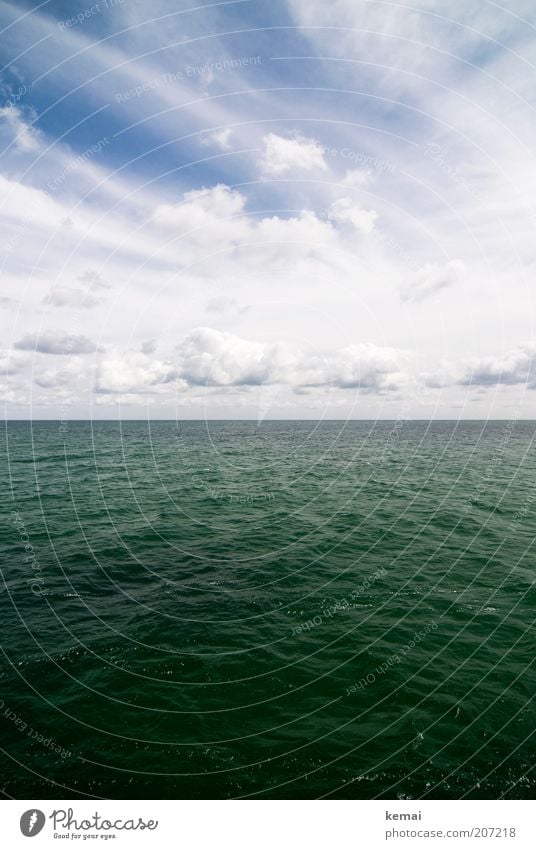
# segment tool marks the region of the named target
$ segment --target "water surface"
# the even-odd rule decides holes
[[[534,794],[534,624],[535,608],[534,422],[325,422],[232,422],[69,422],[9,423],[5,428],[7,478],[2,541],[0,732],[3,794],[19,798],[376,798],[532,798]]]

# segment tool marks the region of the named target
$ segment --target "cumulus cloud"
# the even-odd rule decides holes
[[[43,344],[24,335],[40,326],[41,301],[51,287],[48,326],[60,325],[69,332],[47,350],[70,351],[69,333],[100,339],[100,308],[83,308],[107,293],[96,268],[112,280],[117,297],[106,317],[106,337],[114,352],[133,333],[145,387],[156,377],[149,362],[171,358],[168,333],[176,343],[199,322],[237,333],[251,344],[279,338],[296,338],[311,346],[310,356],[264,345],[244,371],[227,351],[221,392],[212,391],[208,415],[221,415],[220,397],[230,406],[258,393],[266,405],[279,397],[275,387],[292,403],[291,416],[303,413],[300,396],[322,404],[328,393],[347,404],[354,390],[387,392],[407,377],[403,356],[387,361],[348,343],[389,341],[416,352],[423,371],[433,372],[441,355],[458,362],[424,380],[451,387],[446,404],[464,402],[489,386],[532,385],[532,353],[524,349],[504,356],[503,351],[530,337],[534,315],[529,282],[534,262],[534,123],[531,117],[531,80],[524,70],[535,52],[523,19],[533,11],[533,0],[511,0],[518,16],[496,4],[400,0],[396,4],[332,0],[285,0],[291,28],[285,33],[285,55],[330,56],[329,63],[305,60],[287,67],[289,85],[312,73],[315,85],[299,91],[271,87],[252,93],[249,79],[240,73],[213,98],[200,97],[199,80],[177,73],[172,85],[162,84],[132,102],[140,151],[174,138],[174,108],[181,103],[181,150],[201,154],[196,166],[146,182],[135,158],[118,171],[112,149],[80,133],[69,136],[73,148],[56,131],[63,122],[45,122],[37,135],[30,126],[29,91],[21,99],[22,108],[0,114],[4,295],[20,300],[20,309],[5,322],[4,339],[18,339],[27,350],[28,367],[18,384],[35,374],[43,385],[70,379],[62,368],[69,358],[92,370],[108,355],[58,357],[31,354]],[[81,115],[145,80],[163,80],[168,69],[159,52],[133,64],[106,40],[92,46],[92,59],[108,73],[79,90]],[[20,43],[35,45],[17,59],[22,81],[34,79],[49,62],[48,22],[44,7],[20,21]],[[248,32],[248,52],[275,55],[281,32]],[[59,54],[59,89],[85,82],[85,63],[62,64]],[[212,42],[215,54],[229,50],[228,7]],[[84,35],[80,26],[64,32],[53,51],[67,49]],[[449,266],[448,259],[464,260],[471,272],[471,286],[465,290],[461,267]],[[116,380],[103,369],[101,387],[135,385],[136,380]],[[441,339],[429,315],[432,303],[441,304]],[[69,324],[64,313],[81,305],[85,324]],[[159,399],[174,392],[178,380],[154,385]],[[477,326],[479,351],[494,356],[469,362]],[[206,373],[217,382],[221,358],[213,354]],[[203,388],[191,386],[187,403],[205,396]],[[528,393],[527,416],[536,413],[536,395]],[[158,327],[158,351],[140,344],[156,334]],[[357,415],[373,409],[374,399],[364,398]],[[401,298],[415,302],[408,315],[401,315]],[[84,384],[79,380],[82,397],[77,413],[86,415]],[[17,102],[16,88],[5,90],[5,101]],[[505,406],[515,390],[496,393]],[[262,162],[264,183],[251,179]],[[254,304],[245,318],[236,305]],[[265,380],[244,389],[241,379]],[[239,150],[258,151],[254,156],[236,155]],[[37,375],[50,367],[62,372]],[[372,179],[377,200],[367,190]]]
[[[395,391],[408,383],[408,375],[406,371],[408,358],[405,352],[389,347],[383,347],[370,343],[364,343],[348,346],[336,355],[330,365],[332,370],[331,379],[334,385],[343,388],[358,388],[367,392],[374,392]]]
[[[342,224],[349,224],[353,228],[365,235],[370,234],[374,229],[378,216],[375,211],[364,209],[348,198],[340,198],[332,204],[328,212],[328,218],[332,221]]]
[[[34,383],[43,388],[48,389],[63,388],[75,390],[80,388],[83,382],[88,380],[88,371],[85,364],[76,359],[68,362],[60,368],[56,369],[52,368],[39,371],[34,375]]]
[[[47,354],[61,355],[78,354],[86,354],[95,352],[98,348],[90,339],[82,335],[73,335],[61,330],[49,330],[39,333],[29,333],[16,342],[14,347],[20,350],[34,351]]]
[[[13,375],[22,371],[27,364],[27,357],[24,355],[14,355],[13,353],[6,350],[0,349],[0,375],[3,376]]]
[[[76,279],[90,289],[97,291],[103,289],[107,289],[111,288],[110,284],[105,280],[103,278],[99,273],[92,269],[88,269]]]
[[[114,352],[103,357],[98,365],[95,387],[96,393],[106,393],[137,394],[157,389],[161,385],[171,383],[177,376],[177,371],[173,364],[168,362],[153,360],[147,355],[139,352]]]
[[[311,357],[302,352],[296,352],[285,345],[268,345],[243,339],[233,334],[202,327],[192,331],[179,346],[180,375],[188,384],[224,387],[284,384],[295,387],[333,387],[343,389],[356,389],[379,393],[398,389],[408,383],[407,356],[404,352],[367,343],[352,345],[330,355]]]
[[[174,228],[186,224],[192,229],[204,225],[207,219],[220,219],[239,215],[243,211],[246,201],[246,196],[224,184],[219,184],[209,189],[205,188],[193,190],[184,193],[183,202],[178,204],[164,204],[157,207],[154,214],[154,219],[158,222]]]
[[[52,287],[43,300],[47,304],[58,307],[73,307],[89,309],[98,305],[102,299],[92,293],[79,288],[56,285]]]
[[[523,345],[505,354],[501,357],[490,357],[471,360],[467,365],[462,375],[457,382],[467,385],[491,386],[501,384],[511,385],[524,384],[531,389],[536,388],[536,347],[532,345]]]
[[[211,313],[231,313],[235,312],[243,314],[249,310],[249,306],[241,306],[235,298],[222,295],[210,299],[206,304],[205,311]]]
[[[336,274],[348,259],[344,254],[356,246],[344,240],[331,221],[319,218],[314,212],[304,211],[298,215],[290,218],[273,217],[262,219],[251,233],[249,244],[240,252],[241,267],[250,267],[254,273],[260,268],[287,274],[291,271],[305,275],[327,273]]]
[[[229,386],[262,384],[270,381],[272,366],[267,348],[262,343],[247,341],[233,334],[204,327],[200,327],[193,330],[179,346],[180,373],[182,378],[192,385]]]
[[[140,350],[144,355],[149,355],[155,352],[157,346],[155,339],[149,339],[142,342]]]
[[[404,282],[400,290],[401,300],[412,302],[421,302],[440,290],[454,286],[461,280],[467,270],[464,263],[459,260],[452,260],[443,265],[429,264],[419,269]]]
[[[248,234],[249,226],[247,218],[242,216],[246,201],[245,196],[223,184],[219,184],[209,189],[193,190],[185,193],[182,202],[177,204],[161,204],[154,210],[153,219],[156,224],[175,231],[178,236],[188,234],[188,245],[209,245],[213,248],[225,244],[235,243]]]
[[[352,170],[347,170],[344,178],[342,182],[345,185],[352,188],[361,188],[370,184],[373,179],[372,171],[364,169],[350,169]]]
[[[431,388],[443,388],[449,386],[476,386],[484,390],[489,387],[501,385],[507,386],[524,385],[529,389],[536,389],[536,344],[524,344],[499,356],[475,357],[467,359],[463,359],[458,362],[442,361],[438,369],[421,374],[420,378],[422,383]]]
[[[202,139],[202,143],[206,145],[212,145],[219,148],[224,151],[232,149],[232,145],[230,141],[232,134],[232,130],[229,128],[224,128],[205,135]]]
[[[343,389],[358,389],[366,393],[379,393],[397,390],[408,384],[410,378],[408,370],[408,356],[406,352],[389,347],[384,347],[369,343],[358,343],[322,357],[302,358],[298,369],[297,378],[301,386],[306,388],[328,386]]]
[[[263,171],[267,174],[279,176],[295,169],[327,171],[322,145],[315,139],[307,138],[299,134],[292,137],[284,137],[270,132],[264,139],[264,152],[260,163]]]
[[[225,260],[239,260],[241,272],[250,265],[257,271],[261,263],[265,269],[268,265],[274,270],[314,257],[328,263],[334,271],[339,261],[338,250],[344,248],[342,236],[333,225],[337,222],[319,218],[313,211],[305,210],[287,219],[277,216],[259,218],[248,216],[245,212],[246,197],[222,183],[212,188],[186,192],[182,203],[161,205],[155,209],[153,220],[158,226],[175,231],[177,237],[185,236],[180,243],[180,262],[185,264],[201,258],[216,274]],[[370,227],[374,214],[364,212],[361,220],[353,223],[364,228]],[[229,257],[222,259],[221,251],[229,250]],[[357,220],[357,207],[353,212]]]
[[[7,179],[4,175],[0,175],[0,196],[4,201],[1,210],[2,216],[8,218],[24,222],[24,226],[28,228],[30,224],[45,228],[58,227],[65,221],[65,210],[44,192],[16,181]]]
[[[136,393],[117,393],[113,394],[97,394],[95,397],[95,406],[103,406],[138,407],[145,405],[147,401],[147,397],[146,394]]]

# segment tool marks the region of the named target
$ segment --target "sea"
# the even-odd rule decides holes
[[[5,423],[1,556],[0,791],[5,799],[528,799],[536,793],[535,727],[536,495],[535,422],[529,421],[397,421],[38,421]]]

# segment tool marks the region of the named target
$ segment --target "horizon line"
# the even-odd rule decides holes
[[[478,422],[482,423],[512,421],[536,422],[536,418],[525,418],[509,416],[501,418],[411,418],[407,417],[383,418],[294,418],[265,419],[260,422],[255,418],[245,418],[241,419],[212,417],[206,418],[179,419],[173,418],[80,418],[63,419],[31,418],[14,418],[2,420],[4,424],[19,423],[55,423],[65,426],[77,422],[91,423],[95,422],[111,422],[115,423],[132,422],[160,422],[179,423],[234,422],[250,422],[261,426],[265,424],[283,422],[339,422],[343,423],[362,422],[374,423],[379,422],[423,422],[427,423],[440,422],[451,422],[455,423]]]

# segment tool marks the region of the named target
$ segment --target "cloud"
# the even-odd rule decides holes
[[[177,371],[172,363],[154,360],[145,354],[137,352],[115,352],[103,357],[98,366],[95,388],[96,393],[115,393],[138,394],[153,390],[162,385],[171,383],[177,376]]]
[[[150,354],[154,353],[157,347],[155,339],[149,339],[142,342],[141,347],[141,352],[146,355],[150,355]]]
[[[71,307],[84,308],[88,309],[96,306],[100,303],[102,299],[93,294],[82,289],[57,285],[52,287],[43,300],[46,304],[58,307],[62,307],[66,306]]]
[[[351,170],[347,170],[342,182],[345,185],[352,188],[361,188],[370,184],[373,180],[373,174],[370,170],[355,169]]]
[[[222,332],[209,328],[201,327],[193,330],[179,346],[180,376],[191,385],[227,386],[248,385],[257,385],[270,381],[272,368],[268,349],[260,343],[247,341],[227,332]]]
[[[188,235],[188,247],[209,245],[213,248],[226,244],[236,243],[247,234],[249,227],[247,219],[242,216],[246,201],[245,196],[223,184],[219,184],[209,189],[192,190],[184,194],[182,203],[159,205],[154,211],[153,220],[156,224],[166,228],[176,230],[177,236]]]
[[[235,298],[223,295],[221,296],[216,296],[208,301],[205,307],[205,311],[211,313],[238,313],[242,314],[248,311],[250,307],[246,305],[242,307]]]
[[[27,364],[27,357],[24,355],[15,355],[11,352],[0,349],[0,375],[4,376],[17,374],[22,371]]]
[[[401,300],[412,302],[421,302],[440,290],[454,286],[462,279],[466,272],[465,264],[459,260],[452,260],[443,265],[429,264],[419,269],[403,283],[400,289]]]
[[[328,212],[328,218],[337,223],[348,224],[363,234],[368,236],[374,229],[378,215],[375,211],[364,209],[348,198],[341,198],[332,204]]]
[[[351,345],[344,349],[334,358],[332,366],[332,383],[341,388],[358,388],[367,392],[374,392],[395,391],[408,384],[408,375],[404,370],[407,364],[407,354],[402,351],[388,347],[383,347],[370,343]]]
[[[92,290],[108,289],[112,287],[108,282],[103,279],[101,275],[92,269],[88,269],[77,278],[82,283],[88,288]]]
[[[202,137],[202,144],[207,145],[212,145],[219,148],[224,151],[232,149],[232,144],[229,142],[233,134],[231,128],[224,128],[211,133],[210,133]]]
[[[20,109],[15,106],[5,106],[0,109],[0,120],[9,127],[13,137],[13,142],[16,148],[24,152],[35,152],[40,146],[39,133],[24,118]]]
[[[314,387],[329,386],[341,389],[358,389],[366,393],[379,393],[398,390],[409,383],[410,377],[407,369],[408,355],[405,351],[388,347],[384,347],[369,343],[358,343],[344,348],[330,355],[301,360],[298,374],[302,387]]]
[[[305,210],[292,217],[283,218],[276,215],[262,218],[249,217],[245,212],[246,196],[221,183],[212,188],[186,192],[182,203],[161,205],[154,211],[153,220],[157,225],[176,231],[177,237],[181,237],[179,263],[186,264],[202,259],[204,263],[208,263],[213,274],[221,274],[222,262],[239,261],[241,274],[248,267],[278,270],[293,263],[313,257],[320,258],[335,269],[339,260],[336,250],[344,247],[339,234],[330,221],[322,220],[313,211]],[[367,216],[372,217],[374,213],[363,213],[362,227],[367,228]],[[222,258],[221,251],[229,251],[229,257]]]
[[[40,190],[0,175],[0,196],[3,200],[1,211],[3,217],[23,221],[26,228],[31,224],[49,229],[60,226],[65,219],[65,210],[44,192]]]
[[[263,171],[267,174],[279,176],[295,169],[327,171],[322,145],[317,140],[308,138],[298,134],[291,138],[280,136],[274,133],[269,133],[264,139],[264,152],[260,163]]]
[[[483,390],[501,385],[508,386],[523,385],[530,389],[536,389],[536,344],[524,344],[506,352],[501,356],[474,357],[463,359],[456,363],[449,361],[443,361],[437,370],[420,374],[421,383],[431,388],[443,388],[449,386],[478,386]]]
[[[34,351],[47,354],[61,355],[78,354],[86,354],[95,352],[98,348],[91,340],[84,336],[80,335],[73,335],[61,330],[48,330],[41,333],[29,333],[15,343],[15,348],[21,350]]]
[[[295,264],[307,259],[314,258],[326,262],[332,270],[336,269],[340,259],[338,251],[344,249],[344,245],[332,223],[321,219],[313,212],[307,210],[290,218],[281,218],[277,216],[261,219],[255,227],[250,236],[251,244],[249,251],[253,265],[258,268],[260,263],[264,269],[289,269],[289,263]]]
[[[422,85],[428,76],[436,80],[440,72],[446,74],[452,66],[456,69],[455,56],[476,61],[486,35],[503,42],[507,32],[516,26],[516,22],[501,13],[491,14],[486,4],[474,6],[461,0],[446,5],[445,0],[428,0],[420,10],[411,0],[403,0],[395,4],[358,3],[354,0],[331,0],[330,4],[322,0],[287,0],[290,12],[298,26],[302,27],[304,36],[316,44],[320,51],[331,51],[329,55],[343,55],[357,60],[364,59],[381,67],[370,69],[384,74],[387,80],[392,98],[400,90],[414,92],[418,85],[414,72],[420,75]],[[445,49],[446,43],[455,45],[451,57]],[[360,78],[365,77],[367,69],[359,68]],[[413,77],[409,77],[404,71],[414,71]],[[528,2],[524,13],[530,14]],[[523,15],[517,3],[517,13]]]
[[[514,347],[532,336],[531,276],[535,261],[534,224],[535,177],[531,77],[524,72],[536,53],[522,18],[529,20],[534,0],[515,0],[515,11],[457,0],[430,0],[420,5],[408,0],[393,4],[336,0],[285,0],[296,27],[285,32],[285,54],[303,59],[265,63],[265,85],[253,91],[245,73],[218,81],[219,98],[200,98],[199,80],[182,79],[159,48],[162,32],[151,30],[141,61],[128,62],[148,36],[143,27],[130,31],[132,6],[116,9],[125,19],[125,42],[118,46],[103,15],[99,44],[84,25],[64,29],[60,38],[46,38],[58,26],[40,9],[10,29],[23,82],[53,67],[48,83],[52,99],[79,85],[80,115],[106,109],[67,138],[60,137],[61,122],[44,122],[36,137],[28,109],[0,117],[4,295],[21,301],[4,330],[4,339],[25,339],[52,283],[49,306],[65,311],[43,323],[99,340],[103,308],[83,308],[107,293],[93,268],[110,277],[117,297],[106,317],[106,337],[115,358],[128,360],[128,380],[102,370],[102,388],[135,386],[134,363],[119,348],[132,332],[136,347],[157,334],[159,347],[143,346],[137,373],[160,401],[173,396],[180,379],[151,384],[182,364],[166,340],[180,341],[198,322],[239,335],[222,341],[220,353],[196,349],[214,383],[210,393],[194,383],[180,395],[190,405],[209,395],[208,415],[222,416],[221,398],[232,416],[234,404],[253,397],[298,417],[313,403],[347,404],[352,416],[353,396],[361,391],[358,415],[375,414],[373,393],[379,396],[378,409],[392,413],[399,399],[391,388],[413,379],[404,354],[388,355],[382,344],[418,351],[422,380],[446,387],[438,414],[452,415],[453,405],[477,395],[503,405],[532,381],[532,352]],[[78,400],[77,414],[87,415],[85,382],[62,369],[68,358],[28,354],[28,367],[15,378],[25,390],[34,373],[43,388],[28,401],[52,399],[46,415],[54,412],[54,379]],[[162,180],[154,180],[136,156],[118,172],[112,148],[98,143],[98,156],[85,156],[104,128],[131,125],[123,143],[135,152],[157,149]],[[280,33],[254,28],[246,34],[213,40],[215,56],[230,50],[276,56]],[[178,78],[120,106],[113,94],[163,77],[169,70]],[[218,8],[218,33],[235,30],[231,6]],[[239,338],[247,345],[260,344],[243,368],[234,352]],[[279,338],[302,340],[307,352],[265,344]],[[96,356],[69,358],[91,370],[110,355],[96,351]],[[85,63],[68,59],[89,54],[97,75],[88,91]],[[181,103],[181,167],[176,171],[177,103]],[[472,275],[466,292],[462,272],[447,264],[463,259]],[[432,303],[441,304],[441,338],[429,315]],[[182,17],[162,23],[178,44]],[[85,322],[69,325],[63,314],[79,306]],[[9,1],[0,11],[6,25],[16,18],[16,5]],[[536,394],[524,392],[527,416],[536,414]],[[185,46],[184,63],[196,61],[194,44]],[[221,155],[226,151],[258,151],[255,163],[250,155]],[[400,297],[416,303],[409,312],[401,310]],[[104,405],[122,393],[98,394]],[[455,365],[438,368],[439,356],[448,357]],[[251,169],[264,163],[264,182]],[[480,356],[473,361],[476,326]],[[360,348],[366,341],[377,342],[378,350]],[[124,395],[143,400],[145,389]],[[34,98],[30,90],[21,99],[23,105]],[[161,370],[151,362],[172,360]],[[253,304],[246,316],[237,306]]]
[[[471,360],[466,367],[463,374],[456,382],[466,385],[494,386],[500,384],[512,385],[524,384],[531,389],[536,388],[536,347],[532,345],[524,345],[508,352],[503,357],[490,357]]]
[[[84,382],[89,382],[88,372],[86,364],[76,359],[70,361],[58,369],[45,369],[34,374],[34,383],[42,388],[48,389],[65,388],[73,391],[78,390]]]
[[[342,389],[356,389],[379,393],[396,390],[408,383],[407,353],[395,349],[366,343],[349,346],[331,355],[312,357],[283,345],[268,345],[243,339],[233,334],[202,327],[192,331],[178,347],[180,376],[190,385],[220,387],[284,384],[296,387],[332,387]]]
[[[110,286],[98,273],[93,270],[89,269],[76,278],[83,286],[63,286],[58,284],[53,286],[43,300],[44,303],[57,307],[70,307],[88,309],[92,308],[103,302],[102,295],[94,293],[111,288]]]
[[[113,394],[96,394],[95,401],[96,406],[104,406],[137,407],[141,407],[145,405],[147,401],[147,395],[140,393],[122,393],[118,392]]]

